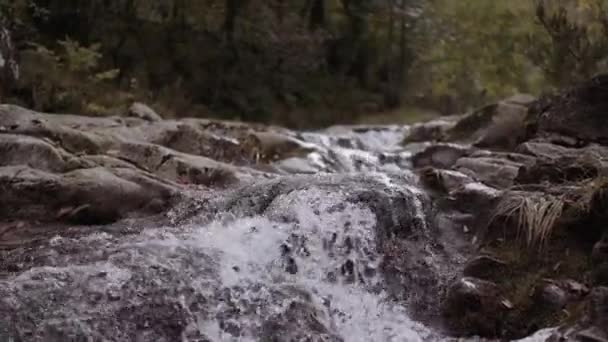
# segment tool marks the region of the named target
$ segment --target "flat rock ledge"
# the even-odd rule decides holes
[[[159,213],[200,190],[221,188],[263,178],[272,178],[275,172],[269,162],[308,153],[307,148],[284,129],[252,124],[200,119],[164,120],[148,115],[139,115],[120,117],[91,117],[40,113],[11,105],[0,105],[0,233],[4,234],[10,227],[57,222],[76,224],[105,224],[115,222],[125,217],[148,215]]]
[[[404,138],[405,149],[413,143],[427,143],[426,147],[412,156],[412,164],[431,195],[444,226],[454,227],[468,237],[472,254],[448,290],[442,308],[447,329],[456,336],[480,336],[492,339],[520,339],[544,328],[559,327],[553,331],[550,341],[608,341],[607,312],[608,261],[607,257],[608,225],[608,151],[606,119],[608,104],[608,77],[600,76],[580,85],[534,101],[527,97],[520,101],[509,99],[482,108],[448,123],[444,120],[419,125]]]

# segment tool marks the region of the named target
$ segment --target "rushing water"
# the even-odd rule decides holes
[[[308,157],[291,161],[284,167],[318,174],[283,176],[231,190],[206,195],[197,207],[179,208],[170,213],[171,223],[137,229],[137,233],[96,232],[78,237],[56,237],[30,254],[34,267],[13,274],[0,283],[0,341],[315,341],[449,341],[434,327],[415,321],[409,304],[439,296],[426,280],[440,281],[450,268],[449,261],[456,255],[442,255],[441,236],[429,223],[428,200],[417,184],[416,178],[408,169],[409,152],[397,147],[405,128],[392,127],[384,130],[359,130],[336,128],[327,132],[303,134],[299,137],[316,149]],[[384,262],[391,246],[397,246],[396,257],[408,261],[388,275]],[[546,331],[525,342],[543,341]]]

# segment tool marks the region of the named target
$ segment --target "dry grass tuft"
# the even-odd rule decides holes
[[[510,192],[505,195],[499,203],[492,220],[499,217],[515,218],[517,223],[517,235],[524,240],[528,247],[536,247],[540,250],[542,250],[550,238],[559,219],[562,215],[564,208],[565,200],[560,196],[537,193],[524,193]]]

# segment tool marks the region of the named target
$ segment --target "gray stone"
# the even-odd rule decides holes
[[[134,102],[131,106],[128,113],[130,116],[139,118],[148,121],[159,121],[163,118],[158,114],[151,108],[145,104],[138,102]]]
[[[490,255],[479,255],[468,261],[463,271],[463,275],[467,277],[473,277],[481,279],[490,280],[495,280],[495,278],[500,278],[500,276],[504,276],[504,272],[508,270],[508,264],[504,261],[500,259]]]
[[[472,152],[470,147],[456,144],[434,144],[420,152],[415,154],[412,158],[412,163],[415,168],[421,168],[430,166],[435,168],[444,169],[449,169],[461,158],[468,155]]]
[[[494,336],[498,330],[499,332],[504,313],[509,309],[504,303],[504,299],[501,295],[498,287],[495,283],[471,277],[465,277],[459,279],[450,286],[443,308],[444,314],[452,331],[457,334],[464,333],[470,335],[478,334],[482,336]]]
[[[454,166],[454,169],[478,180],[487,185],[501,189],[505,189],[511,187],[518,173],[519,169],[523,164],[497,157],[485,157],[475,158],[466,157],[458,159]]]
[[[559,310],[563,308],[567,304],[568,300],[568,296],[565,290],[560,287],[556,282],[551,281],[547,281],[540,285],[535,288],[534,297],[535,303],[544,309],[555,310]]]

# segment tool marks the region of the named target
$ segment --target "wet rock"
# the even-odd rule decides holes
[[[416,142],[423,142],[442,141],[445,137],[446,132],[453,128],[455,124],[455,120],[447,120],[443,118],[441,119],[434,120],[424,123],[413,124],[403,142],[405,144]]]
[[[471,149],[466,146],[451,144],[435,144],[412,156],[412,164],[414,168],[432,167],[442,169],[449,169],[461,158],[471,153]]]
[[[573,148],[561,146],[545,142],[528,142],[519,146],[517,150],[522,153],[534,156],[536,158],[536,162],[525,165],[520,170],[516,180],[520,183],[539,183],[547,181],[555,184],[559,184],[569,182],[574,182],[597,177],[606,173],[608,169],[608,165],[605,161],[608,156],[608,149],[602,146],[593,144],[580,148]]]
[[[5,173],[15,172],[16,176],[10,180],[10,174],[3,174],[5,190],[3,200],[8,202],[13,197],[17,197],[13,204],[7,204],[6,208],[17,208],[11,217],[32,214],[31,218],[49,220],[54,217],[81,222],[110,222],[130,212],[142,213],[167,208],[169,193],[178,193],[184,191],[178,183],[190,185],[220,188],[257,177],[266,177],[265,173],[211,159],[203,155],[208,154],[222,160],[251,163],[249,152],[243,152],[244,145],[232,140],[232,136],[247,136],[256,125],[243,126],[199,120],[169,121],[157,121],[151,122],[130,118],[107,118],[39,113],[11,105],[0,105],[0,127],[12,128],[0,135],[0,166]],[[215,135],[222,130],[226,130],[226,139]],[[121,205],[119,198],[133,201]],[[184,133],[179,140],[172,139],[180,133]],[[192,153],[181,152],[175,149],[187,150]],[[199,147],[188,150],[186,146]],[[85,186],[91,186],[90,190],[84,190]],[[57,216],[54,211],[63,213]]]
[[[121,321],[130,325],[134,325],[133,330],[138,333],[131,333],[132,338],[172,341],[181,339],[188,325],[194,322],[191,312],[178,301],[165,298],[152,297],[144,299],[142,303],[125,306],[117,312],[117,318]]]
[[[129,116],[136,117],[148,121],[161,121],[162,117],[158,114],[151,108],[145,104],[139,102],[135,102],[130,106],[128,113]]]
[[[559,284],[554,281],[545,281],[540,285],[536,287],[533,295],[533,299],[536,305],[537,305],[544,310],[559,310],[565,307],[568,302],[568,296],[566,292]]]
[[[53,172],[66,172],[79,166],[84,167],[86,164],[63,150],[54,146],[46,141],[32,137],[19,135],[7,134],[0,134],[0,166],[4,166],[27,165],[33,168]]]
[[[597,264],[596,264],[590,274],[592,283],[597,286],[608,286],[608,261],[604,261]]]
[[[290,157],[299,156],[303,156],[315,150],[314,149],[300,141],[294,138],[275,132],[256,132],[252,135],[259,141],[260,147],[260,153],[262,158],[272,160],[284,159]]]
[[[608,286],[608,234],[604,234],[602,238],[594,244],[591,254],[591,261],[594,266],[590,274],[591,278],[593,284],[597,286]]]
[[[588,295],[590,291],[587,286],[577,281],[570,279],[562,279],[559,284],[566,291],[570,299],[577,300],[581,299]]]
[[[550,337],[549,341],[554,342],[562,341],[603,342],[608,341],[608,287],[596,287],[591,292],[587,301],[586,310],[580,318],[573,324],[562,327]]]
[[[343,342],[343,339],[332,333],[326,324],[324,314],[308,303],[294,301],[290,303],[285,311],[267,320],[262,326],[262,331],[261,336],[262,340],[272,342],[312,341],[327,342]]]
[[[602,239],[595,243],[592,250],[591,257],[592,262],[596,263],[597,264],[608,261],[608,234],[602,238]]]
[[[604,329],[604,333],[608,333],[608,313],[608,287],[596,287],[591,291],[590,295],[589,310],[588,314],[591,321],[594,325],[603,329]]]
[[[206,157],[218,161],[241,164],[245,164],[255,160],[255,155],[257,144],[250,144],[248,140],[244,139],[238,140],[231,136],[226,136],[218,135],[212,132],[206,131],[200,122],[189,121],[187,122],[181,122],[174,126],[172,125],[164,129],[160,126],[157,136],[149,138],[151,143],[158,144],[173,150],[188,154]],[[162,122],[157,125],[166,125],[166,123]]]
[[[536,157],[520,153],[514,152],[505,152],[490,150],[476,150],[468,157],[475,158],[491,158],[504,159],[504,160],[525,165],[534,163],[537,160]]]
[[[453,168],[487,185],[500,189],[505,189],[512,186],[522,164],[498,157],[482,157],[476,158],[468,157],[464,157],[457,160]]]
[[[552,161],[539,161],[531,165],[525,165],[520,168],[516,177],[515,181],[520,184],[537,184],[547,182],[555,184],[561,184],[571,182],[579,182],[587,179],[591,179],[598,176],[602,167],[593,160],[586,159],[583,157],[572,158],[565,157]]]
[[[419,172],[421,179],[425,185],[434,190],[436,190],[446,194],[460,189],[471,183],[475,182],[472,178],[462,173],[457,171],[437,169],[431,167],[427,167],[420,170]]]
[[[508,265],[505,261],[490,255],[479,255],[468,261],[463,271],[463,275],[466,277],[472,277],[487,280],[496,280],[508,270]]]
[[[527,108],[523,106],[513,105],[505,105],[497,107],[503,112],[493,118],[492,123],[473,145],[480,148],[506,149],[509,150],[513,148],[526,138],[527,132],[525,122],[527,115]]]
[[[476,214],[477,217],[483,217],[481,214],[489,212],[496,202],[500,199],[502,192],[494,188],[485,185],[481,183],[471,182],[473,183],[468,183],[461,187],[451,192],[450,195],[451,202],[454,207],[465,212]]]
[[[579,331],[576,335],[576,339],[580,341],[587,342],[608,342],[608,335],[603,331],[597,327],[590,327]]]
[[[565,156],[574,156],[578,155],[580,150],[574,148],[566,147],[554,144],[544,141],[530,141],[522,144],[517,147],[517,152],[533,156],[539,159],[547,161],[555,160]]]
[[[499,289],[495,283],[471,277],[465,277],[459,279],[449,288],[446,300],[443,306],[443,312],[453,333],[460,335],[478,335],[490,337],[496,336],[500,333],[503,316],[508,309],[503,303],[504,299],[501,297]]]
[[[0,184],[4,189],[0,196],[1,210],[3,217],[11,218],[36,219],[48,221],[56,217],[56,213],[65,207],[82,208],[74,215],[70,216],[80,223],[88,224],[113,222],[127,213],[140,209],[144,209],[152,200],[159,199],[165,206],[169,204],[173,196],[177,194],[177,188],[160,182],[151,177],[141,176],[128,169],[118,170],[123,173],[123,178],[103,168],[95,168],[78,170],[58,175],[22,166],[0,167]]]

